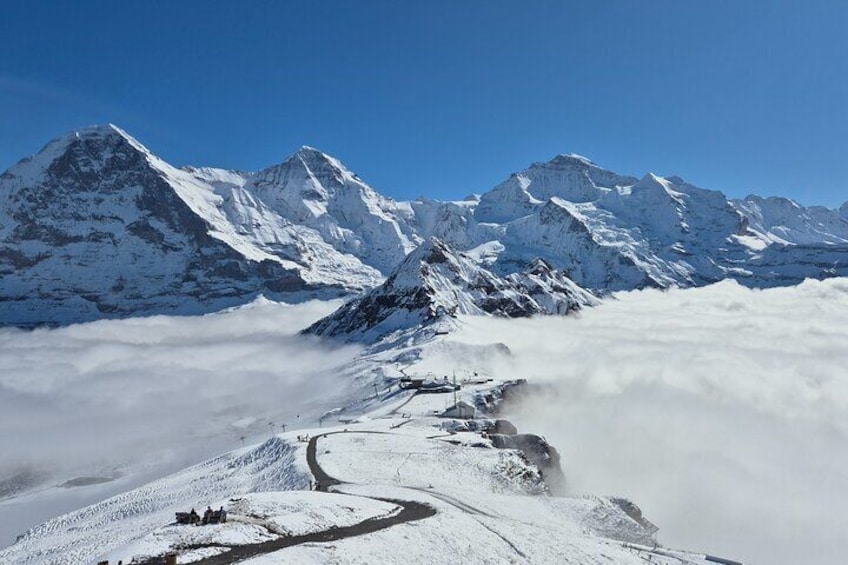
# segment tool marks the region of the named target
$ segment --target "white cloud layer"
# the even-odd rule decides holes
[[[560,451],[572,493],[618,494],[630,497],[661,527],[660,538],[667,545],[697,549],[755,564],[842,564],[848,549],[848,278],[820,282],[810,281],[793,288],[750,290],[728,281],[700,289],[630,292],[576,317],[521,320],[467,319],[456,341],[480,346],[499,341],[510,347],[511,357],[491,352],[469,358],[467,347],[457,344],[435,349],[424,364],[443,370],[454,368],[483,369],[502,377],[524,377],[548,386],[512,409],[509,416],[526,432],[544,434]]]
[[[294,306],[260,302],[248,308],[202,317],[157,317],[95,322],[58,329],[30,331],[0,329],[0,481],[26,468],[43,475],[49,486],[80,475],[110,476],[136,475],[136,483],[240,445],[239,437],[257,441],[284,423],[305,426],[345,394],[336,373],[359,352],[353,347],[336,348],[295,333],[333,310],[339,302],[315,302]],[[7,502],[0,509],[0,547],[34,522],[92,501],[70,492],[46,501]],[[88,495],[100,499],[103,491]]]

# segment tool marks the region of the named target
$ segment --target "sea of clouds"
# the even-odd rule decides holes
[[[623,495],[634,500],[659,527],[659,540],[667,545],[694,549],[755,564],[843,564],[848,556],[848,278],[806,282],[796,287],[752,291],[729,281],[698,289],[628,292],[574,317],[519,320],[465,318],[463,330],[449,344],[431,349],[423,366],[442,371],[452,368],[483,370],[502,378],[524,378],[544,386],[542,391],[508,407],[508,415],[523,431],[542,434],[560,451],[570,493]],[[510,355],[482,347],[493,342],[506,344]]]
[[[12,542],[15,536],[33,524],[217,454],[266,437],[286,424],[291,427],[312,425],[323,410],[342,402],[347,392],[337,373],[359,353],[357,348],[336,346],[296,334],[303,328],[334,310],[340,302],[311,302],[293,306],[260,300],[249,307],[203,317],[155,317],[88,323],[63,328],[28,331],[1,329],[0,337],[0,480],[29,472],[45,493],[0,500],[0,548]],[[119,478],[115,482],[93,487],[62,489],[48,488],[80,476]]]
[[[475,370],[506,378],[526,378],[542,387],[539,392],[509,406],[507,416],[527,432],[543,434],[561,453],[570,495],[605,494],[629,496],[661,528],[659,538],[666,545],[699,550],[755,564],[842,564],[848,552],[848,291],[848,279],[836,279],[788,288],[752,291],[729,281],[699,289],[626,292],[576,316],[522,320],[464,318],[461,331],[428,351],[418,369],[440,372]],[[349,395],[338,375],[360,351],[296,335],[299,330],[332,311],[339,303],[311,303],[295,306],[259,302],[252,307],[204,317],[158,317],[99,322],[49,330],[0,330],[0,480],[24,468],[44,473],[47,487],[80,475],[124,476],[113,483],[83,488],[57,489],[0,501],[0,547],[31,524],[100,499],[241,444],[262,439],[285,424],[308,427],[323,410],[342,404]]]

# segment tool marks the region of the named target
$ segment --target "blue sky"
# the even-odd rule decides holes
[[[848,1],[733,0],[396,2],[392,1],[252,2],[68,2],[3,0],[0,15],[0,170],[38,149],[50,139],[85,124],[115,122],[173,164],[207,165],[254,170],[276,163],[306,143],[338,157],[380,191],[398,198],[455,198],[487,190],[512,172],[560,153],[578,152],[615,171],[640,176],[648,171],[680,175],[698,185],[740,196],[750,193],[790,196],[806,204],[838,205],[848,199],[848,162],[844,150],[848,131],[848,39]]]

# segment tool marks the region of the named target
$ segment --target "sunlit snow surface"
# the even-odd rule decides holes
[[[661,527],[659,539],[672,546],[697,547],[753,563],[843,563],[848,544],[848,279],[806,282],[796,287],[756,291],[725,282],[699,289],[629,292],[575,317],[507,321],[466,317],[461,333],[431,350],[425,366],[436,370],[459,367],[475,368],[500,377],[525,377],[534,383],[550,385],[543,392],[509,408],[507,416],[522,429],[542,434],[562,453],[563,466],[572,493],[622,494],[638,502],[648,517]],[[470,344],[506,343],[513,355],[500,355],[488,348],[478,355],[469,355]]]

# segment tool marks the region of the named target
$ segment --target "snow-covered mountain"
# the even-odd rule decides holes
[[[575,155],[561,155],[546,163],[535,163],[482,196],[476,207],[464,207],[467,228],[462,236],[447,238],[453,242],[466,242],[467,249],[485,245],[487,265],[502,275],[517,271],[539,256],[565,272],[579,285],[601,292],[636,288],[702,285],[733,276],[754,287],[796,283],[808,277],[820,278],[846,272],[843,263],[829,264],[805,260],[809,252],[776,253],[788,263],[762,261],[762,251],[768,247],[775,251],[785,245],[802,243],[834,251],[833,245],[844,244],[840,236],[848,226],[841,212],[795,206],[795,214],[767,215],[768,221],[757,220],[755,206],[729,200],[722,193],[699,188],[677,177],[664,178],[648,172],[641,180],[607,171],[585,158]],[[773,234],[785,231],[803,232],[806,237],[778,238]],[[827,216],[828,222],[810,220]]]
[[[297,299],[314,296],[333,296],[374,286],[383,279],[380,271],[347,252],[345,245],[326,241],[317,227],[297,223],[285,218],[251,192],[249,184],[266,178],[212,169],[176,169],[155,156],[121,129],[111,125],[84,129],[49,143],[40,153],[15,165],[0,177],[0,272],[4,278],[0,296],[0,319],[6,324],[25,325],[67,323],[99,318],[164,312],[201,313],[247,302],[259,294]]]
[[[347,304],[334,313],[311,326],[305,332],[330,337],[346,337],[371,341],[396,331],[425,326],[461,315],[494,315],[504,317],[524,317],[540,314],[565,314],[596,302],[596,298],[539,258],[526,272],[511,274],[502,278],[482,267],[466,255],[454,251],[441,240],[430,238],[407,256],[383,284]]]
[[[450,203],[425,199],[400,203],[381,195],[334,158],[306,146],[280,164],[256,173],[168,165],[115,125],[85,128],[48,144],[40,153],[15,165],[0,177],[0,323],[8,325],[60,324],[102,318],[158,313],[200,313],[244,303],[261,294],[294,302],[312,296],[352,295],[380,285],[417,245],[434,236],[501,280],[530,269],[539,258],[581,287],[600,293],[634,288],[700,285],[731,277],[753,287],[794,284],[804,279],[848,274],[848,204],[840,210],[801,206],[787,199],[750,197],[735,202],[716,191],[700,189],[678,178],[649,174],[640,179],[611,172],[578,155],[561,155],[513,175],[484,195]]]
[[[848,245],[848,202],[838,210],[832,210],[821,206],[805,207],[787,198],[777,197],[765,198],[750,194],[744,199],[731,202],[748,220],[748,228],[764,241],[787,245],[792,244],[808,245],[825,244]]]
[[[383,272],[392,270],[415,245],[414,228],[409,225],[410,214],[408,208],[380,195],[335,159],[313,148],[303,147],[283,163],[261,171],[250,179],[247,189],[266,205],[283,217],[293,222],[316,230],[322,238],[338,250],[352,255]]]

